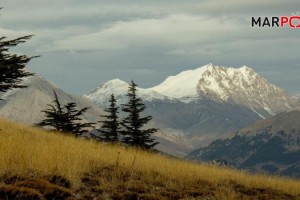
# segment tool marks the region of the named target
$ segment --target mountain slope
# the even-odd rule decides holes
[[[217,166],[194,163],[132,148],[127,148],[117,145],[109,145],[88,140],[81,140],[61,133],[49,132],[1,120],[0,159],[0,199],[57,199],[61,200],[74,199],[88,200],[93,199],[120,199],[125,200],[142,199],[155,200],[172,199],[176,200],[183,199],[228,199],[232,200],[249,199],[263,199],[267,200],[282,199],[296,200],[300,198],[300,181],[260,175],[249,174],[238,170],[223,168]]]
[[[22,89],[14,89],[7,92],[1,95],[1,98],[5,100],[0,102],[0,116],[19,122],[21,122],[29,124],[33,124],[38,122],[42,119],[44,115],[41,111],[46,109],[48,104],[52,104],[53,98],[53,90],[58,94],[59,99],[62,103],[66,103],[71,101],[76,102],[79,108],[86,107],[90,107],[84,117],[86,121],[94,121],[99,120],[100,115],[104,114],[102,110],[93,104],[92,102],[85,98],[81,97],[76,97],[66,93],[62,90],[58,88],[44,79],[37,76],[33,76],[24,79],[22,84],[23,84],[29,87]]]
[[[198,160],[208,161],[213,160],[225,160],[236,165],[238,167],[255,171],[260,171],[285,175],[296,177],[300,177],[300,170],[295,166],[299,166],[300,162],[300,111],[294,110],[296,111],[286,112],[282,113],[268,119],[262,120],[246,128],[240,130],[228,138],[221,140],[217,140],[211,143],[207,146],[196,150],[192,152],[188,155],[188,158]]]

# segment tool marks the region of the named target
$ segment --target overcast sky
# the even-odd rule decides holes
[[[150,87],[158,84],[168,76],[176,74],[184,70],[197,68],[208,63],[225,66],[239,67],[245,65],[253,68],[271,82],[287,90],[291,93],[300,93],[300,29],[280,28],[251,28],[251,17],[291,15],[300,11],[300,5],[299,0],[253,0],[249,1],[233,0],[226,1],[220,0],[200,0],[196,1],[168,0],[122,0],[118,1],[86,0],[1,0],[0,7],[4,7],[0,12],[0,35],[11,37],[34,34],[34,38],[13,51],[33,55],[39,55],[43,56],[29,63],[29,69],[59,86],[66,91],[75,94],[83,94],[110,79],[117,78],[127,81],[133,80],[142,87]]]

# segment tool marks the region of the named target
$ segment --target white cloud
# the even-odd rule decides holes
[[[151,47],[173,49],[184,47],[217,42],[235,36],[239,31],[239,26],[235,21],[215,19],[201,16],[185,15],[173,15],[159,19],[139,19],[123,22],[118,22],[105,29],[98,32],[70,37],[65,39],[54,41],[48,50],[76,50],[84,50],[88,51],[108,49],[113,50],[119,50],[131,48],[144,48]]]

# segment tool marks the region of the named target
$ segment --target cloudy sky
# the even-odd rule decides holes
[[[59,86],[66,91],[75,94],[83,94],[109,79],[118,78],[127,81],[134,80],[142,87],[150,87],[158,84],[168,76],[173,75],[184,70],[197,68],[208,63],[225,66],[239,67],[245,65],[253,68],[269,80],[292,93],[300,93],[300,29],[280,28],[251,28],[251,17],[291,15],[300,11],[299,0],[284,1],[280,0],[254,0],[250,1],[232,0],[227,1],[217,0],[189,0],[185,1],[179,0],[122,0],[118,1],[100,0],[1,0],[0,7],[5,7],[1,10],[0,23],[0,30],[1,36],[15,37],[34,33],[34,38],[21,46],[12,50],[29,55],[41,55],[41,57],[31,62],[29,69]]]

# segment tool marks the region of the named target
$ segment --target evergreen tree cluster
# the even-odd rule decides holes
[[[116,106],[116,100],[113,93],[109,101],[111,105],[105,110],[108,114],[103,116],[106,120],[102,121],[103,123],[100,129],[98,129],[99,134],[97,137],[94,133],[93,137],[99,140],[110,142],[121,142],[129,146],[134,146],[139,147],[145,149],[151,149],[159,143],[157,142],[150,136],[158,130],[154,128],[147,129],[143,129],[144,125],[145,125],[153,118],[150,116],[142,117],[141,114],[146,108],[141,98],[136,95],[137,89],[136,90],[137,85],[132,81],[129,87],[128,91],[126,95],[128,98],[128,103],[122,105],[122,110],[127,116],[123,119],[119,121],[118,114],[119,107]]]
[[[111,96],[109,102],[109,107],[105,109],[107,114],[103,116],[105,120],[101,121],[102,125],[100,129],[96,129],[97,134],[91,134],[92,138],[104,142],[123,143],[129,146],[135,146],[144,149],[151,149],[158,144],[151,136],[158,130],[154,128],[144,129],[142,128],[153,118],[150,116],[142,117],[141,114],[146,108],[142,101],[143,100],[136,95],[136,84],[132,81],[127,94],[128,100],[128,104],[122,104],[122,110],[127,116],[120,121],[118,116],[119,108],[116,104],[116,100],[113,94]],[[68,103],[63,106],[58,99],[58,95],[54,92],[54,96],[53,105],[49,104],[48,109],[41,111],[45,113],[45,119],[44,119],[36,125],[40,127],[50,127],[54,130],[65,133],[71,133],[76,136],[80,136],[94,128],[94,123],[82,123],[82,117],[89,108],[86,107],[81,109],[77,109],[77,104],[73,102]]]

